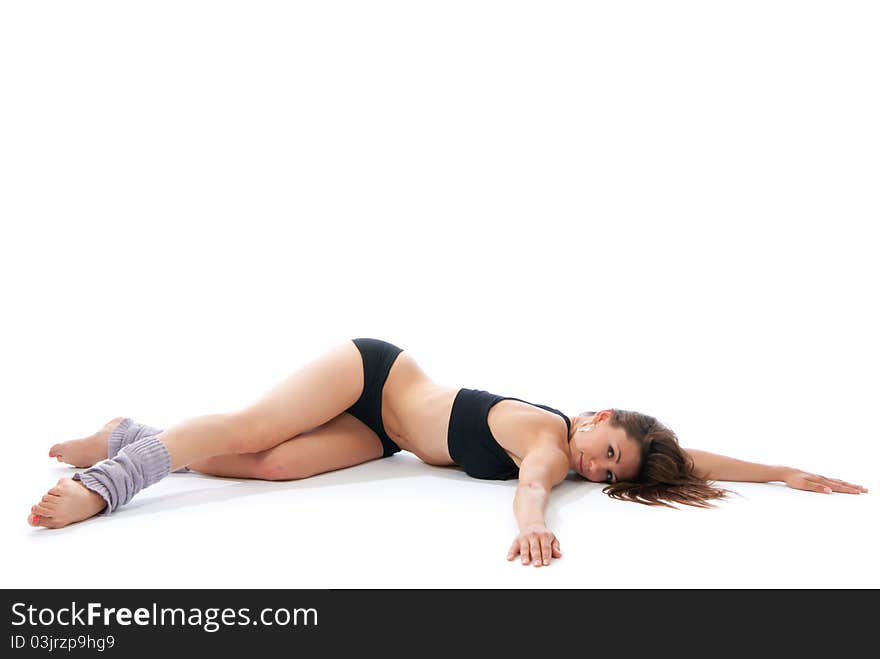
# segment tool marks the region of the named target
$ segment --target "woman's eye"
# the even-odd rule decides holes
[[[611,472],[609,470],[606,474],[607,481],[610,483],[613,481],[613,477]]]
[[[613,454],[614,455],[612,447],[609,446],[608,451],[608,456],[609,458],[613,458]]]

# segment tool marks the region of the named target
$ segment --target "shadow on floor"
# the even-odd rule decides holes
[[[480,482],[487,487],[503,487],[509,489],[512,502],[518,481],[514,479],[505,481],[472,479],[459,467],[429,465],[403,451],[387,459],[378,459],[367,463],[314,476],[306,479],[286,481],[270,481],[218,477],[193,472],[175,473],[167,476],[181,485],[191,482],[194,487],[133,501],[111,515],[100,515],[85,521],[92,525],[98,523],[108,523],[118,516],[129,518],[141,515],[152,515],[171,510],[217,504],[222,502],[266,493],[341,486],[370,482],[412,478],[443,478],[452,481]],[[547,512],[548,525],[553,522],[554,512],[591,494],[600,492],[602,484],[587,482],[573,471],[553,490],[553,506]],[[60,466],[54,470],[56,477],[71,477],[78,469]],[[81,522],[61,529],[54,529],[47,537],[76,531]],[[211,487],[196,487],[197,482],[212,482]],[[48,529],[33,529],[36,535]]]

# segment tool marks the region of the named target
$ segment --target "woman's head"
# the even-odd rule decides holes
[[[651,416],[628,410],[607,409],[599,412],[583,412],[573,419],[569,440],[569,450],[575,470],[590,481],[610,483],[602,490],[611,497],[651,505],[669,505],[668,501],[702,507],[711,507],[710,500],[723,497],[727,491],[712,486],[694,473],[693,460],[681,447],[674,432]]]

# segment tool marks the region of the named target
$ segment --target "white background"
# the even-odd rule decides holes
[[[309,2],[78,2],[4,3],[0,12],[0,267],[2,300],[3,587],[870,587],[880,586],[878,567],[878,244],[870,225],[878,222],[880,16],[873,2]],[[90,434],[118,414],[164,428],[189,416],[237,408],[337,341],[361,336],[387,339],[409,351],[436,382],[487,390],[557,407],[567,413],[612,407],[649,412],[677,431],[683,445],[768,463],[791,465],[866,485],[870,495],[815,495],[776,484],[732,484],[739,494],[717,510],[664,510],[609,500],[598,485],[566,480],[552,494],[546,519],[566,554],[548,568],[534,569],[504,560],[516,530],[511,504],[516,483],[481,481],[423,464],[409,453],[297,482],[273,483],[173,474],[116,514],[55,531],[30,529],[27,511],[58,478],[74,473],[46,457],[52,442]]]

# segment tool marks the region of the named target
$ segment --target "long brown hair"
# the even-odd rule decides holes
[[[696,475],[692,458],[682,449],[675,433],[652,416],[629,410],[613,409],[608,421],[612,427],[623,428],[629,438],[635,441],[641,448],[639,472],[635,482],[616,482],[603,488],[603,492],[613,498],[650,505],[660,505],[675,508],[667,502],[671,502],[706,508],[714,507],[711,500],[725,497],[731,491],[712,486],[709,481]],[[586,415],[596,414],[587,411]]]

